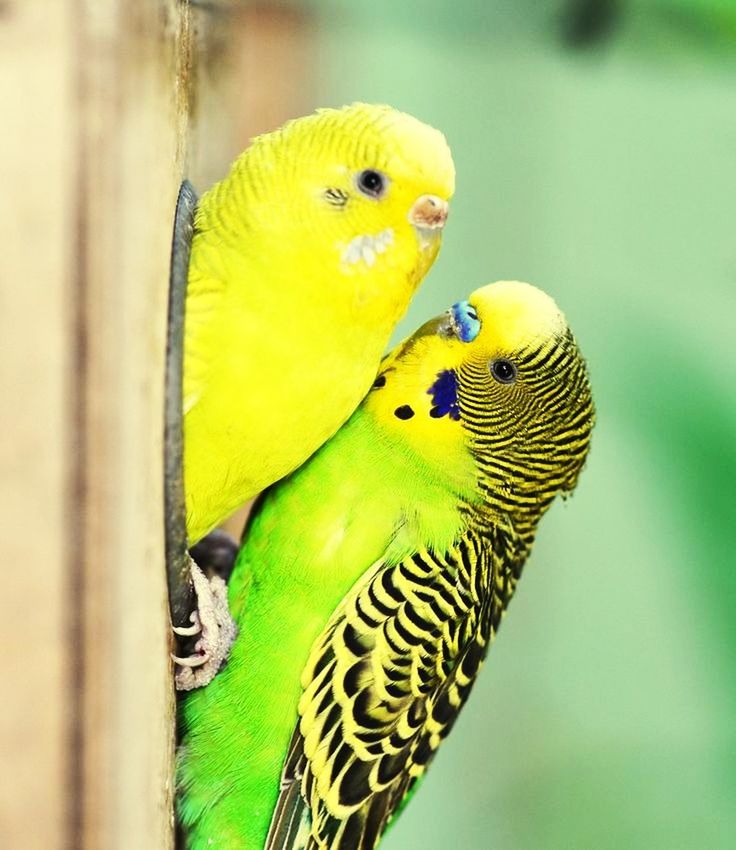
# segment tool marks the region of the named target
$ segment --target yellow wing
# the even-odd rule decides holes
[[[295,731],[283,771],[281,791],[265,850],[372,850],[389,821],[450,730],[467,697],[520,574],[523,558],[517,558],[510,538],[496,528],[489,537],[469,532],[442,558],[423,550],[393,566],[378,562],[340,606],[314,646],[302,679],[301,720]]]

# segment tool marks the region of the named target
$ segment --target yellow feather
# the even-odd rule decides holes
[[[454,189],[454,167],[444,137],[437,131],[389,107],[357,104],[341,110],[322,110],[257,139],[234,164],[229,175],[202,197],[197,212],[186,309],[184,376],[184,471],[189,542],[194,542],[260,490],[292,471],[338,429],[368,390],[392,330],[439,251],[441,226],[419,226],[408,219],[424,195],[448,202]],[[355,178],[364,169],[378,170],[388,179],[385,193],[378,198],[362,195]],[[329,200],[327,189],[347,200],[341,205]]]

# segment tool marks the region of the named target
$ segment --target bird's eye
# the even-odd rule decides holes
[[[517,374],[516,366],[510,361],[505,359],[497,359],[492,362],[490,369],[492,375],[499,383],[508,384],[512,384],[516,380]]]
[[[387,179],[381,172],[371,169],[367,169],[360,172],[357,176],[357,185],[360,191],[365,195],[372,198],[380,198],[385,192],[387,185]]]

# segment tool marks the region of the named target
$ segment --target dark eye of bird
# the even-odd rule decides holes
[[[494,378],[499,382],[505,384],[511,384],[516,380],[517,372],[516,366],[510,360],[498,359],[491,363],[490,371]]]
[[[380,198],[386,190],[386,179],[383,174],[375,170],[367,169],[358,174],[357,181],[357,185],[361,192],[369,197],[376,198]]]

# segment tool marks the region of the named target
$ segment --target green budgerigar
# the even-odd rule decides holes
[[[368,850],[373,848],[451,728],[468,695],[528,557],[539,520],[557,494],[573,490],[588,451],[594,413],[586,367],[564,317],[550,297],[526,283],[502,282],[484,287],[420,329],[385,359],[371,392],[343,428],[300,469],[265,493],[252,515],[230,584],[230,604],[240,630],[226,667],[207,688],[187,695],[182,705],[183,739],[179,756],[179,813],[192,850]]]

